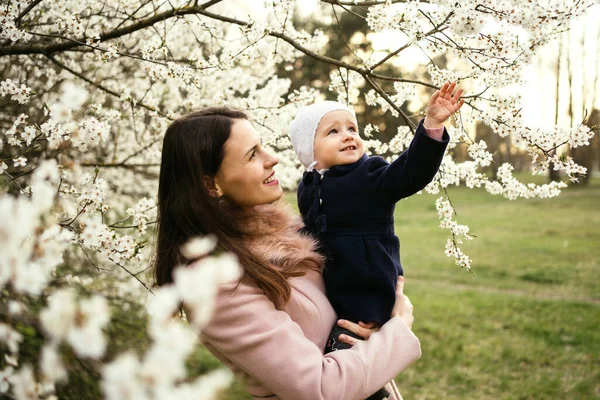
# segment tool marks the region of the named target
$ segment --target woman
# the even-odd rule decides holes
[[[216,106],[196,112],[174,121],[167,130],[164,140],[159,185],[159,223],[155,275],[158,286],[171,282],[173,268],[178,264],[194,261],[184,259],[178,250],[190,237],[209,234],[217,235],[220,249],[236,254],[245,272],[240,282],[230,282],[220,288],[213,317],[201,333],[202,340],[210,351],[234,371],[245,376],[249,392],[257,399],[365,399],[383,386],[391,393],[390,399],[402,399],[392,379],[420,356],[420,343],[412,331],[412,306],[403,292],[403,279],[399,281],[392,318],[379,329],[340,320],[340,325],[369,340],[362,342],[345,335],[338,339],[354,346],[348,350],[322,355],[326,340],[337,318],[325,295],[321,272],[323,259],[315,250],[316,244],[312,239],[299,233],[300,218],[277,202],[283,194],[272,169],[279,161],[261,146],[260,139],[244,112]]]

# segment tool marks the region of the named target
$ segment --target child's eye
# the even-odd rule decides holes
[[[353,126],[349,127],[348,130],[352,132],[356,132],[357,131],[355,127]]]
[[[332,134],[337,133],[339,132],[335,129],[333,129],[327,134]]]
[[[250,156],[250,160],[254,158],[256,154],[256,150],[252,151],[252,152]]]

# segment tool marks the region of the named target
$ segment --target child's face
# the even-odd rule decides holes
[[[362,156],[364,152],[364,143],[358,134],[358,130],[356,121],[352,114],[344,110],[336,110],[328,113],[322,118],[317,128],[314,141],[314,156],[317,163],[315,169],[328,169],[336,165],[350,164],[359,160]]]

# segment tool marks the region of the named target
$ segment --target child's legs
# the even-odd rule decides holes
[[[333,328],[331,332],[327,341],[324,353],[326,354],[330,352],[339,350],[348,349],[352,347],[352,346],[339,340],[339,335],[344,334],[356,338],[360,340],[364,340],[364,338],[346,329],[341,327],[336,324]]]

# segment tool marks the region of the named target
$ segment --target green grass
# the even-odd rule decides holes
[[[556,199],[536,199],[511,201],[476,190],[457,187],[449,189],[449,195],[458,212],[457,222],[468,225],[477,238],[460,246],[473,260],[473,275],[459,268],[443,253],[448,232],[440,229],[434,203],[437,196],[422,194],[398,202],[396,213],[396,232],[402,243],[401,255],[406,278],[406,291],[415,307],[414,331],[421,340],[423,357],[397,378],[403,397],[409,399],[600,399],[600,179],[593,179],[590,187],[569,187]],[[231,399],[246,398],[238,383],[225,398]],[[285,199],[294,204],[294,194],[287,194]]]
[[[427,281],[449,284],[463,284],[482,289],[488,288],[521,291],[529,296],[578,298],[584,300],[594,299],[600,301],[600,277],[599,273],[600,253],[600,180],[595,180],[592,187],[584,188],[569,188],[556,199],[523,199],[512,201],[486,194],[483,190],[469,190],[465,188],[449,188],[449,194],[458,214],[456,218],[458,222],[469,226],[477,238],[460,246],[473,260],[473,275],[453,267],[453,262],[442,253],[447,237],[447,231],[439,229],[434,203],[436,196],[422,195],[405,199],[398,203],[396,214],[396,231],[401,240],[402,246],[401,256],[407,279]]]
[[[441,252],[447,236],[437,227],[438,221],[433,202],[437,196],[421,195],[402,200],[396,208],[396,230],[402,244],[402,259],[407,280],[406,291],[415,306],[414,331],[421,340],[423,357],[397,379],[404,397],[408,399],[600,399],[600,179],[594,179],[590,187],[570,187],[557,198],[509,201],[489,195],[481,190],[469,190],[462,187],[449,189],[449,194],[457,210],[459,223],[467,224],[478,237],[461,247],[473,260],[474,276],[458,268]]]

